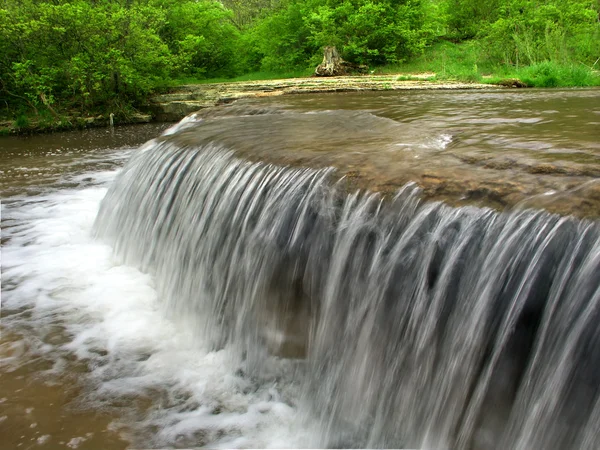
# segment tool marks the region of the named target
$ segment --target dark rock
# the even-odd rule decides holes
[[[526,83],[518,79],[512,78],[510,79],[506,79],[500,80],[497,84],[502,86],[514,88],[525,88],[529,87]]]

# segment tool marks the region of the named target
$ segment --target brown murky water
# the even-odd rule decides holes
[[[109,170],[122,165],[132,149],[155,137],[169,126],[165,124],[147,124],[134,126],[128,126],[113,128],[98,128],[80,131],[63,132],[25,136],[0,137],[0,155],[1,159],[0,170],[0,192],[4,200],[15,195],[27,194],[31,196],[48,189],[68,186],[67,177],[88,171],[95,171]]]
[[[195,354],[194,346],[185,347],[185,332],[159,320],[150,277],[112,262],[109,249],[99,247],[88,237],[98,204],[113,177],[137,146],[161,133],[166,125],[144,125],[37,136],[0,138],[3,264],[2,269],[2,330],[0,352],[0,448],[89,448],[120,449],[129,446],[180,447],[200,445],[209,438],[186,433],[182,424],[194,420],[194,398],[182,388],[197,389],[212,400],[208,429],[218,437],[230,434],[240,440],[225,441],[231,446],[308,445],[289,434],[293,413],[266,417],[262,423],[251,414],[248,397],[262,391],[243,386],[242,378],[223,372],[220,353]],[[176,138],[183,142],[214,141],[252,158],[284,163],[336,166],[359,185],[389,191],[413,179],[432,191],[431,197],[503,207],[536,198],[535,206],[548,204],[558,210],[598,216],[600,161],[600,89],[552,91],[395,92],[303,95],[243,101],[229,108],[203,113],[204,120]],[[268,441],[254,429],[269,429],[265,422],[288,431],[269,433],[281,440]],[[148,316],[156,331],[140,320]],[[179,347],[186,356],[176,360]],[[173,347],[159,347],[172,339]],[[143,376],[141,367],[153,374]]]
[[[71,363],[67,373],[51,374],[54,361],[29,353],[26,348],[28,337],[3,330],[0,342],[0,357],[3,361],[0,377],[0,409],[2,413],[0,425],[0,433],[2,437],[0,448],[6,449],[59,448],[87,448],[91,449],[106,448],[115,449],[126,448],[128,443],[122,439],[116,431],[110,429],[111,414],[79,406],[82,392],[78,377],[87,367]]]
[[[71,339],[61,324],[48,323],[39,330],[28,320],[36,313],[29,308],[12,309],[6,306],[6,298],[18,282],[5,272],[5,262],[2,273],[2,304],[0,331],[0,438],[0,449],[51,449],[62,448],[99,449],[122,449],[129,445],[111,425],[115,415],[114,411],[90,408],[82,400],[85,395],[80,377],[88,371],[87,365],[68,352],[60,352],[49,355],[40,350],[40,346],[61,346]],[[161,133],[169,125],[153,124],[38,135],[0,138],[0,190],[2,198],[2,244],[9,243],[11,228],[23,226],[21,221],[5,214],[5,207],[17,203],[44,203],[44,196],[63,190],[90,187],[103,182],[95,177],[104,171],[109,172],[121,166],[136,147]],[[13,320],[18,316],[22,317],[20,321]]]

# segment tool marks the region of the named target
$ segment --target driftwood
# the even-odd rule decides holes
[[[368,68],[363,65],[354,64],[343,60],[339,54],[335,46],[328,46],[324,48],[324,55],[322,63],[315,69],[315,76],[339,76],[346,75],[353,72],[366,73]]]

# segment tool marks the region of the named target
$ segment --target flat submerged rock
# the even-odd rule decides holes
[[[406,183],[415,182],[422,188],[424,197],[433,200],[442,200],[454,205],[488,206],[500,210],[513,207],[544,208],[552,212],[581,217],[600,217],[600,143],[593,141],[598,133],[583,122],[579,130],[573,124],[588,116],[587,107],[600,97],[599,90],[566,92],[560,95],[547,91],[538,91],[523,98],[522,93],[491,90],[476,94],[465,91],[440,95],[421,93],[408,95],[404,93],[330,94],[247,100],[200,111],[186,128],[167,138],[180,145],[190,146],[216,142],[244,159],[275,164],[316,168],[333,167],[348,190],[362,189],[392,195]],[[569,95],[578,102],[579,111],[574,111],[573,105],[566,105],[570,117],[547,106],[548,101],[569,102]]]
[[[157,120],[170,121],[176,121],[197,110],[229,103],[241,99],[268,97],[278,96],[286,94],[301,94],[335,92],[377,91],[398,90],[445,90],[468,89],[489,89],[495,87],[488,84],[453,82],[436,82],[427,80],[436,74],[425,73],[418,75],[411,75],[409,80],[399,75],[323,77],[301,78],[239,82],[194,84],[178,86],[169,92],[154,96],[150,100],[150,109]],[[494,86],[499,90],[503,86]]]

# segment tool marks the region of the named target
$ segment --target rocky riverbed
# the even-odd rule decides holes
[[[430,90],[483,89],[489,89],[491,85],[474,83],[444,82],[429,81],[436,74],[430,73],[406,76],[398,75],[378,75],[330,77],[323,78],[319,77],[220,83],[183,85],[172,89],[169,92],[152,97],[149,102],[149,107],[153,115],[157,120],[168,121],[176,121],[189,114],[204,108],[211,107],[232,102],[239,99],[278,96],[286,94],[297,94],[339,92],[380,91],[425,89]],[[499,89],[503,86],[494,86]]]

